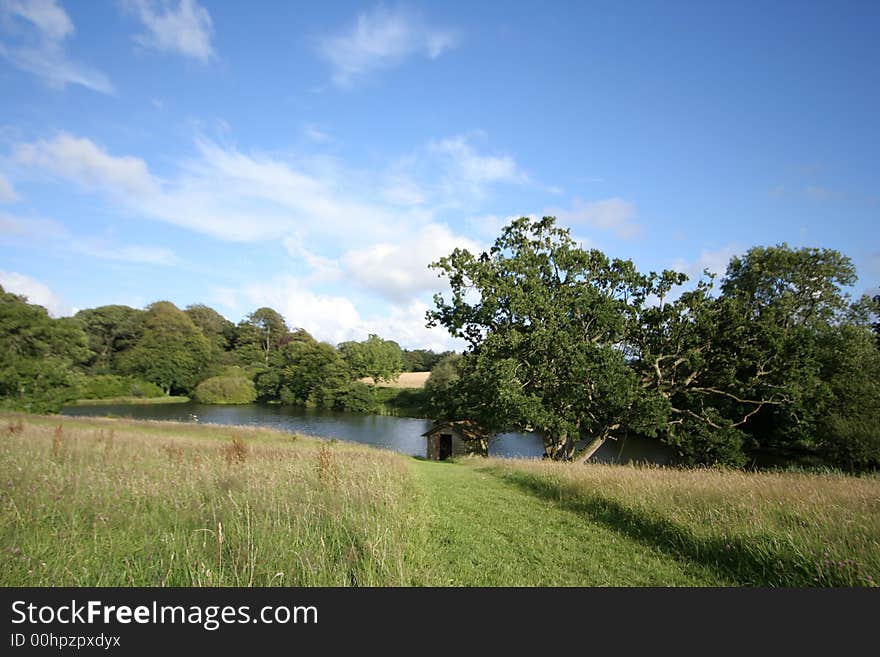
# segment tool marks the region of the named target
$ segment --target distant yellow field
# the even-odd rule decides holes
[[[431,372],[406,372],[400,374],[397,378],[390,382],[381,382],[374,384],[380,387],[409,388],[423,388]],[[373,379],[370,377],[366,377],[359,380],[363,382],[373,384]]]

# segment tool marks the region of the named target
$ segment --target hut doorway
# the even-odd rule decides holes
[[[452,456],[452,434],[443,433],[438,436],[438,460],[446,460]]]

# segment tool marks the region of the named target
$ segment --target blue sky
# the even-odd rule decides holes
[[[729,257],[757,244],[831,247],[851,256],[859,271],[855,294],[875,290],[880,279],[880,125],[880,2],[538,2],[326,3],[118,0],[98,1],[0,0],[0,284],[47,306],[56,315],[114,302],[140,307],[156,300],[209,304],[235,322],[262,304],[280,310],[289,322],[333,343],[376,332],[410,347],[456,347],[440,329],[425,330],[424,314],[442,283],[425,266],[457,246],[484,249],[512,216],[554,214],[583,243],[632,260],[643,270],[676,267],[695,275],[705,266],[722,273]]]

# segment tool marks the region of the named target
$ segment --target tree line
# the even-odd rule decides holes
[[[110,305],[78,311],[74,317],[54,319],[40,306],[28,303],[26,298],[0,289],[0,406],[37,412],[56,411],[65,403],[76,399],[188,395],[207,403],[277,402],[367,412],[374,411],[378,402],[374,388],[359,380],[370,376],[375,382],[392,380],[402,371],[429,371],[444,355],[428,350],[405,350],[393,341],[370,335],[367,339],[334,345],[319,341],[302,328],[290,328],[279,312],[267,307],[257,309],[236,325],[205,304],[193,304],[182,310],[169,301],[158,301],[141,310],[123,305]]]
[[[689,285],[687,275],[674,271],[641,273],[631,260],[612,258],[595,249],[581,249],[552,216],[537,220],[521,218],[508,225],[489,251],[476,255],[460,248],[431,265],[450,281],[451,295],[438,294],[427,318],[469,344],[467,352],[432,380],[431,398],[439,414],[450,419],[475,419],[490,433],[515,429],[537,431],[543,436],[546,457],[558,460],[587,460],[604,442],[638,435],[653,438],[675,448],[686,463],[744,466],[761,456],[788,463],[827,464],[854,470],[880,467],[880,326],[869,321],[877,309],[877,299],[853,299],[844,291],[857,281],[852,261],[835,250],[786,246],[755,247],[732,259],[720,280],[708,272]]]

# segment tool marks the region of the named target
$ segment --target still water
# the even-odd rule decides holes
[[[397,451],[408,455],[425,457],[426,453],[426,442],[422,435],[433,425],[430,420],[423,419],[335,412],[278,405],[253,404],[238,406],[204,405],[191,402],[180,404],[73,406],[63,408],[62,414],[73,416],[111,416],[148,420],[167,420],[232,425],[262,426],[285,431],[366,444]],[[632,461],[659,463],[670,463],[670,454],[662,446],[648,440],[630,439],[623,445],[609,440],[593,458],[597,461],[626,463]],[[539,435],[528,433],[509,433],[496,436],[490,441],[489,452],[491,456],[514,458],[539,458],[543,453],[543,444]]]

